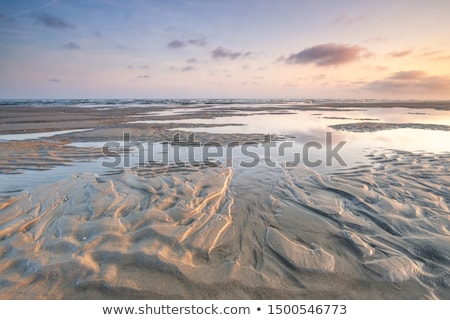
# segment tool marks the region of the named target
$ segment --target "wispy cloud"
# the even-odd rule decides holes
[[[400,58],[408,55],[412,53],[412,50],[404,50],[402,51],[393,51],[388,53],[387,55],[393,58]]]
[[[190,58],[185,61],[189,64],[194,64],[199,63],[199,60],[195,58]]]
[[[114,49],[122,51],[126,51],[128,48],[124,45],[120,44],[116,44],[114,47]]]
[[[385,66],[381,66],[379,65],[375,67],[375,70],[378,71],[385,71],[389,69]]]
[[[411,95],[420,94],[429,94],[446,93],[450,92],[450,76],[446,75],[440,76],[433,76],[428,74],[424,71],[418,70],[412,70],[408,71],[403,71],[397,72],[384,79],[370,82],[366,84],[363,88],[370,91],[374,91],[384,93],[394,94],[398,93]]]
[[[61,81],[57,78],[51,78],[47,80],[50,82],[55,83],[60,83]]]
[[[197,37],[199,38],[191,38],[186,41],[177,39],[172,41],[167,44],[168,47],[172,49],[179,49],[189,45],[195,46],[202,47],[206,46],[208,42],[207,41],[206,39],[202,37]]]
[[[420,56],[425,57],[429,57],[428,60],[431,61],[441,61],[450,60],[450,55],[444,50],[440,50],[424,49],[426,50],[422,50],[422,52],[420,55]]]
[[[176,31],[177,29],[177,27],[173,25],[171,25],[169,26],[165,28],[164,27],[164,31],[169,33],[172,32]]]
[[[16,21],[13,17],[6,15],[2,13],[0,13],[0,21],[3,21],[1,20],[6,21],[12,23],[14,23]]]
[[[377,43],[384,42],[388,41],[388,39],[384,37],[380,36],[373,36],[375,37],[371,37],[364,40],[364,42],[373,42]]]
[[[188,44],[198,46],[203,47],[207,45],[207,42],[205,38],[202,37],[190,39],[188,41],[187,40]]]
[[[125,67],[130,70],[139,69],[146,70],[150,68],[147,64],[146,66],[146,64],[137,66],[132,64],[130,64]]]
[[[13,17],[16,17],[22,15],[27,14],[45,9],[46,8],[52,6],[60,1],[58,0],[53,0],[43,4],[40,6],[32,8],[28,8],[28,9],[18,12],[13,15]]]
[[[426,51],[421,54],[421,56],[429,56],[438,54],[444,52],[441,50],[432,50],[430,51]]]
[[[58,30],[71,29],[75,28],[75,26],[65,21],[58,17],[52,15],[46,14],[40,14],[42,15],[37,15],[35,18],[35,22],[46,27]]]
[[[450,55],[443,55],[445,56],[441,56],[430,59],[430,61],[445,61],[450,60]]]
[[[138,75],[137,78],[142,79],[149,79],[152,77],[148,75]]]
[[[196,69],[192,66],[187,66],[183,68],[182,69],[181,71],[183,72],[186,72],[195,70]]]
[[[408,81],[420,79],[421,79],[427,76],[426,72],[419,70],[412,70],[410,71],[403,71],[397,72],[391,75],[388,79],[393,80],[404,80]]]
[[[345,26],[354,24],[362,21],[366,19],[366,16],[364,15],[352,16],[346,14],[342,14],[338,16],[333,20],[333,24],[340,25],[345,25]]]
[[[247,57],[251,55],[250,51],[245,52],[239,51],[233,51],[228,49],[222,48],[224,47],[219,46],[211,52],[213,58],[216,59],[227,59],[234,60],[241,57]]]
[[[186,46],[185,42],[184,42],[180,40],[174,40],[170,42],[167,44],[167,48],[168,47],[172,49],[178,49]]]
[[[64,44],[63,48],[69,50],[80,50],[81,48],[81,46],[75,42],[69,42],[65,44]]]
[[[319,66],[335,66],[355,61],[359,59],[363,56],[367,56],[369,51],[356,45],[350,46],[351,45],[346,45],[330,43],[331,44],[323,44],[307,48],[297,53],[291,54],[288,58],[284,59],[287,64],[304,64],[313,63]],[[283,60],[283,57],[278,60]]]
[[[93,34],[97,39],[101,39],[103,38],[103,34],[99,31],[94,31]]]

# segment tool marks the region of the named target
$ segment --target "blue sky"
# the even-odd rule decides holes
[[[30,1],[0,1],[0,98],[374,98],[397,99],[450,99],[450,2],[442,0],[420,1],[415,0],[367,1],[346,0],[340,1],[293,1],[235,0],[223,1],[177,0],[155,1],[132,0]]]

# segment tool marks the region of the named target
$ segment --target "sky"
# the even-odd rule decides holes
[[[314,0],[103,0],[0,0],[0,99],[115,98],[207,98],[392,99],[436,100],[450,99],[450,1],[446,0]]]

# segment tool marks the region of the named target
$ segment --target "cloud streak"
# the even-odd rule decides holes
[[[430,59],[430,61],[446,61],[450,60],[450,55],[444,55],[446,56],[441,56],[434,58]]]
[[[412,70],[410,71],[403,71],[397,72],[391,75],[388,79],[393,80],[402,80],[411,81],[421,79],[427,76],[426,72],[419,70]]]
[[[192,66],[187,66],[181,69],[183,70],[180,71],[184,72],[187,72],[195,70],[196,69]]]
[[[412,53],[412,50],[405,50],[403,51],[393,51],[387,54],[389,56],[393,58],[400,58],[408,55]]]
[[[190,58],[185,61],[189,64],[194,64],[199,63],[199,60],[196,58]]]
[[[168,48],[173,49],[179,49],[186,46],[186,44],[182,41],[178,40],[174,40],[170,42],[167,45]]]
[[[21,15],[28,14],[32,12],[39,11],[48,7],[52,6],[60,1],[58,0],[52,0],[38,7],[33,8],[21,11],[14,14],[13,17],[16,17]]]
[[[186,40],[188,41],[179,40],[177,39],[170,42],[166,45],[171,49],[179,49],[187,46],[188,45],[202,47],[206,46],[208,42],[207,41],[205,38],[201,37],[197,38],[193,38]]]
[[[234,60],[241,57],[247,57],[251,55],[250,51],[245,52],[239,51],[233,51],[219,46],[211,52],[212,57],[215,59],[225,59]]]
[[[64,44],[63,48],[67,50],[80,50],[81,48],[82,47],[78,44],[74,42],[69,42],[65,44]]]
[[[307,48],[297,53],[292,54],[284,60],[287,64],[304,64],[313,63],[317,66],[336,66],[352,62],[360,59],[363,55],[363,52],[367,54],[367,50],[356,45],[351,46],[331,43],[327,44],[322,44]]]
[[[446,75],[442,76],[432,76],[421,70],[412,70],[408,71],[403,71],[397,72],[384,79],[370,82],[362,88],[370,91],[393,94],[406,94],[410,95],[423,94],[437,94],[450,92],[450,76]]]
[[[366,16],[364,15],[354,16],[350,16],[345,14],[341,14],[333,20],[333,24],[338,25],[344,25],[346,26],[354,24],[362,21],[366,19]]]
[[[199,38],[193,39],[189,39],[188,42],[188,44],[196,46],[203,47],[207,45],[207,42],[205,38],[201,37]]]
[[[0,13],[0,21],[3,20],[7,22],[13,23],[17,21],[13,18],[13,17],[5,15],[5,14]]]
[[[46,14],[42,14],[35,17],[35,22],[40,25],[42,25],[49,28],[57,30],[73,29],[76,27],[75,26],[65,21],[58,17],[52,15]]]

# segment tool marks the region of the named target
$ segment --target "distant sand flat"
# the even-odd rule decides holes
[[[350,123],[344,124],[330,125],[329,127],[333,128],[337,130],[359,132],[372,132],[385,130],[402,129],[416,129],[429,130],[450,131],[450,126],[446,125],[431,124],[413,123],[390,123],[368,122],[361,122],[357,123]]]

